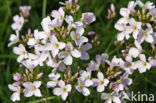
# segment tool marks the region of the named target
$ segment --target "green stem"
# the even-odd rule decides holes
[[[47,0],[43,0],[43,4],[42,13],[42,17],[43,19],[46,15],[46,6]]]
[[[53,96],[51,97],[44,98],[43,97],[42,102],[50,100],[55,98],[57,97]],[[42,101],[40,100],[34,100],[36,101],[26,102],[29,103],[40,103]]]

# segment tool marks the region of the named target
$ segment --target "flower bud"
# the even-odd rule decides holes
[[[16,73],[15,75],[14,73],[13,79],[16,81],[20,81],[22,79],[22,75],[18,73]]]

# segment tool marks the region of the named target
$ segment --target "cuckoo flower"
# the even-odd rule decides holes
[[[80,58],[84,60],[88,60],[89,59],[89,55],[86,51],[92,48],[92,45],[90,43],[86,43],[88,44],[85,44],[80,47],[81,57]]]
[[[136,39],[137,39],[138,34],[140,29],[141,29],[141,22],[137,22],[133,19],[135,18],[131,18],[129,21],[129,23],[131,27],[130,29],[132,29],[133,34],[133,38]]]
[[[15,54],[19,55],[19,57],[17,59],[18,62],[20,62],[24,59],[27,58],[27,52],[23,44],[20,44],[19,47],[14,47],[14,49],[13,50]]]
[[[9,40],[12,41],[8,44],[8,48],[9,47],[14,44],[16,44],[19,40],[19,31],[16,31],[16,36],[15,34],[11,34],[11,35]]]
[[[117,103],[121,103],[121,101],[118,95],[115,94],[117,93],[112,92],[114,93],[102,93],[101,98],[102,99],[107,101],[104,103],[113,103],[111,102]]]
[[[142,73],[146,71],[148,68],[148,71],[151,67],[151,64],[146,61],[146,56],[144,54],[140,54],[139,56],[140,60],[137,61],[137,67],[140,73]]]
[[[33,95],[37,97],[41,97],[41,93],[39,89],[39,88],[41,85],[41,81],[34,81],[33,83],[31,82],[24,82],[23,85],[25,87],[24,91],[24,95],[27,97],[29,97],[33,96]]]
[[[108,85],[109,81],[108,79],[104,79],[104,76],[102,72],[98,72],[97,77],[98,75],[98,79],[93,79],[93,83],[94,81],[93,86],[96,86],[97,88],[97,92],[103,92],[104,91],[106,86]]]
[[[81,54],[78,50],[73,48],[72,43],[68,43],[65,48],[65,51],[59,53],[58,56],[60,58],[64,58],[63,62],[67,65],[71,65],[73,60],[72,57],[72,56],[76,58],[78,58],[82,55]]]
[[[56,73],[53,73],[49,74],[49,79],[52,80],[48,82],[47,85],[48,88],[53,87],[55,87],[58,83],[58,79],[60,78],[60,74],[59,73],[55,74]]]
[[[9,85],[8,84],[9,89],[13,91],[14,91],[14,92],[11,97],[11,99],[13,102],[18,101],[20,101],[20,97],[21,89],[19,86]]]
[[[24,16],[22,17],[27,17],[31,14],[30,13],[31,6],[20,6],[19,9],[20,10],[22,15]]]
[[[117,40],[120,41],[124,40],[124,38],[129,39],[131,37],[129,35],[132,31],[130,26],[126,26],[126,24],[124,24],[116,23],[115,26],[116,29],[120,31],[120,32],[117,37]]]
[[[70,92],[72,88],[70,84],[65,85],[65,82],[62,80],[61,80],[58,82],[59,88],[55,88],[53,91],[54,95],[61,96],[62,99],[65,100],[66,100],[67,96],[68,96],[68,92]]]
[[[59,42],[55,35],[53,35],[48,39],[50,39],[50,43],[47,43],[47,44],[45,48],[45,50],[51,50],[52,52],[52,56],[55,57],[59,52],[59,50],[64,48],[66,44],[62,42]]]
[[[85,24],[89,24],[95,21],[96,19],[94,14],[90,12],[86,12],[88,13],[83,13],[82,16],[81,20],[85,22]]]
[[[14,22],[11,26],[13,30],[15,30],[20,31],[22,28],[24,24],[24,18],[21,16],[17,15],[13,17]]]
[[[82,36],[84,32],[84,28],[80,28],[75,31],[77,32],[72,31],[70,34],[71,37],[75,42],[77,46],[81,46],[83,43],[88,42],[88,38],[87,38],[83,36]]]

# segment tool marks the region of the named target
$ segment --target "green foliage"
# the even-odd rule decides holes
[[[43,2],[45,2],[46,0],[0,0],[0,103],[11,103],[10,97],[12,92],[8,89],[8,84],[13,83],[12,79],[13,75],[17,71],[21,71],[21,68],[19,68],[19,64],[16,61],[16,56],[13,54],[12,49],[7,47],[9,40],[9,38],[10,34],[14,33],[10,26],[13,22],[12,17],[17,14],[19,13],[19,6],[22,5],[31,5],[32,7],[29,25],[26,25],[27,29],[29,26],[32,30],[36,28],[41,28],[40,23],[42,19],[42,16],[49,15],[50,15],[52,9],[58,9],[60,0],[47,0],[47,3],[46,8],[46,12],[43,13],[42,10]],[[80,10],[81,12],[85,12],[89,11],[94,12],[97,18],[96,22],[89,26],[88,31],[92,30],[96,31],[99,35],[100,40],[101,44],[90,51],[91,59],[94,59],[95,55],[98,54],[106,52],[107,53],[111,55],[112,55],[116,52],[113,45],[116,38],[117,31],[115,30],[113,25],[120,16],[119,13],[119,9],[122,7],[126,7],[128,3],[129,0],[79,0],[81,8]],[[156,97],[156,81],[155,77],[156,73],[156,68],[152,68],[152,69],[143,74],[140,74],[136,71],[132,77],[134,79],[133,84],[130,89],[137,93],[139,91],[142,93],[151,93],[155,95]],[[48,103],[55,103],[59,100],[60,102],[60,98],[51,97],[43,98],[42,100],[37,100],[37,99],[39,99],[33,97],[29,99],[28,98],[24,98],[23,94],[21,100],[19,103],[27,103],[25,102],[34,103],[41,103],[39,102]],[[88,97],[85,97],[80,94],[76,92],[72,97],[74,103],[101,103],[97,100],[94,100],[92,95]],[[110,6],[111,3],[114,3],[117,13],[117,17],[113,20],[107,20],[106,15],[107,17],[107,10]],[[156,4],[156,0],[148,0],[154,2],[154,4]],[[99,97],[101,97],[95,93],[92,93],[95,95]],[[23,33],[27,33],[27,30],[24,30]],[[30,102],[34,100],[38,101]],[[44,88],[46,93],[47,90]],[[141,1],[145,1],[147,0],[143,0]],[[45,69],[47,68],[43,68],[41,69]],[[48,100],[48,102],[44,101]],[[79,64],[74,64],[77,65]]]

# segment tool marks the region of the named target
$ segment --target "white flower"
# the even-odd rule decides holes
[[[43,62],[47,59],[48,55],[48,52],[46,51],[40,52],[38,47],[37,46],[33,47],[35,48],[35,52],[34,50],[35,54],[31,53],[28,53],[28,58],[32,61],[34,65],[38,65],[43,66]]]
[[[87,24],[89,24],[95,21],[96,19],[95,15],[93,13],[89,12],[85,13],[83,13],[82,16],[81,20],[85,22]]]
[[[21,17],[18,15],[17,15],[13,17],[14,22],[11,26],[13,30],[15,30],[20,31],[22,28],[24,24],[24,19],[21,15]]]
[[[104,76],[102,72],[98,72],[97,77],[98,75],[98,79],[93,79],[94,84],[93,85],[93,86],[97,86],[97,91],[99,92],[103,92],[104,91],[106,86],[108,85],[109,81],[108,79],[104,79]]]
[[[130,10],[127,8],[121,8],[120,11],[120,15],[123,16],[123,17],[118,20],[118,23],[123,24],[127,24],[129,20]]]
[[[85,80],[93,82],[90,80],[91,76],[91,72],[86,71],[82,70],[80,72],[80,76],[81,80],[85,81]],[[87,83],[86,84],[87,86]]]
[[[118,66],[123,67],[125,63],[122,59],[123,58],[117,58],[115,55],[111,61],[110,65],[113,66]]]
[[[133,38],[136,39],[137,39],[138,34],[140,29],[141,29],[141,22],[137,22],[133,19],[135,18],[131,18],[129,21],[129,23],[131,27],[133,34]]]
[[[88,44],[83,45],[80,47],[81,57],[80,58],[84,60],[88,60],[89,59],[89,55],[86,51],[92,48],[92,45],[90,43],[86,43]]]
[[[41,37],[40,36],[41,33],[38,32],[38,30],[34,30],[34,38],[29,38],[28,42],[26,43],[32,47],[38,44],[40,40]]]
[[[144,40],[149,43],[155,42],[154,41],[154,39],[152,35],[151,34],[153,33],[153,29],[151,28],[146,28],[148,29],[144,30],[141,29],[138,36],[138,40],[140,43],[144,42]]]
[[[136,0],[136,3],[141,7],[146,9],[150,9],[155,8],[155,7],[152,2],[148,1],[144,4],[139,0]]]
[[[151,64],[146,61],[146,58],[144,54],[140,54],[139,56],[140,60],[137,61],[137,67],[140,73],[142,73],[146,71],[148,68],[148,71],[151,67]]]
[[[126,24],[124,24],[116,23],[115,26],[116,29],[120,31],[120,32],[117,37],[117,40],[120,41],[124,40],[124,38],[129,39],[130,38],[129,34],[133,31],[132,30],[130,26],[126,26]]]
[[[92,81],[88,79],[87,80],[81,79],[83,78],[78,78],[78,86],[77,84],[76,88],[78,91],[79,92],[83,94],[85,96],[91,95],[90,94],[90,92],[88,88],[86,88],[90,86],[94,83]]]
[[[18,73],[16,73],[15,75],[14,73],[13,79],[16,81],[20,81],[22,79],[22,75]]]
[[[15,54],[19,55],[19,57],[17,59],[18,62],[20,62],[24,59],[27,58],[27,52],[23,44],[20,44],[19,47],[14,47],[14,49],[13,50]]]
[[[73,28],[71,27],[78,28],[83,28],[84,25],[83,22],[79,21],[76,22],[75,23],[73,18],[70,14],[69,16],[67,15],[65,19],[65,20],[68,24],[68,27]]]
[[[132,83],[132,79],[128,78],[128,74],[126,73],[122,75],[120,79],[121,80],[121,84],[122,84],[124,88],[127,88],[127,85],[131,85]]]
[[[34,81],[33,83],[31,82],[24,82],[23,85],[25,87],[24,92],[24,96],[29,97],[33,96],[33,95],[37,97],[41,97],[41,93],[39,89],[39,88],[41,85],[41,81]]]
[[[63,20],[64,19],[64,15],[65,15],[64,11],[62,7],[61,6],[57,12],[57,10],[53,10],[51,13],[51,16],[54,18],[58,18]]]
[[[71,37],[74,41],[75,39],[75,42],[77,46],[81,46],[83,43],[88,42],[88,38],[87,38],[83,36],[82,36],[84,32],[84,28],[80,28],[76,30],[76,34],[73,30],[70,34]]]
[[[137,4],[133,1],[129,1],[128,5],[128,9],[132,12],[136,11],[135,10],[135,8]]]
[[[47,43],[47,44],[45,48],[45,50],[51,50],[52,52],[52,56],[54,57],[58,54],[59,50],[64,48],[66,44],[62,42],[59,42],[55,36],[56,35],[52,35],[49,39],[50,39],[50,43]]]
[[[30,13],[31,6],[20,6],[19,9],[24,17],[28,17]]]
[[[11,34],[11,35],[9,39],[11,41],[8,45],[8,47],[9,47],[14,44],[16,44],[19,40],[19,31],[16,31],[16,36],[15,34]]]
[[[63,100],[67,100],[66,99],[68,95],[68,92],[70,92],[72,87],[71,88],[71,84],[65,85],[65,82],[61,80],[58,82],[58,84],[60,88],[55,88],[53,91],[54,95],[61,96]]]
[[[65,49],[66,51],[60,52],[58,55],[59,58],[64,58],[63,62],[65,63],[66,65],[71,65],[73,60],[72,60],[72,56],[76,58],[79,58],[81,56],[81,53],[76,49],[73,48],[72,44],[70,43],[67,44]],[[72,56],[71,55],[72,55]]]
[[[123,70],[127,71],[126,72],[126,73],[131,74],[132,74],[133,70],[137,69],[136,64],[137,63],[133,62],[132,56],[128,56],[130,55],[126,56],[125,60],[126,58],[126,60],[125,64],[123,68]]]
[[[62,25],[63,23],[65,14],[63,8],[61,6],[57,12],[57,10],[53,10],[51,14],[52,17],[54,17],[54,20],[52,20],[53,27],[52,25],[53,29],[54,28]]]
[[[153,66],[156,66],[156,59],[152,57],[148,57],[150,58],[148,59],[150,64]],[[155,57],[156,57],[156,56],[155,55]]]
[[[58,81],[59,77],[60,79],[60,74],[59,73],[55,74],[56,73],[52,73],[50,74],[49,75],[49,79],[52,80],[48,82],[47,85],[48,88],[53,87],[55,87],[57,85]]]
[[[96,56],[96,62],[92,60],[89,64],[87,68],[86,67],[87,71],[97,71],[99,68],[101,63],[102,57],[103,56],[97,55]]]
[[[69,16],[67,15],[66,14],[65,21],[68,23],[69,27],[76,27],[72,16],[70,14]]]
[[[20,97],[21,89],[19,86],[8,85],[9,89],[13,91],[14,91],[14,92],[11,97],[11,99],[13,102],[18,101],[20,101]]]
[[[52,22],[52,21],[48,15],[47,17],[46,17],[42,20],[41,25],[44,31],[44,32],[49,33],[50,33],[51,27],[48,25],[53,23]]]
[[[24,66],[30,70],[33,70],[37,65],[33,63],[33,61],[29,59],[25,60],[21,62]]]
[[[72,6],[72,0],[69,0],[64,2],[60,2],[58,3],[64,6]]]
[[[102,100],[106,100],[106,102],[104,103],[113,103],[111,102],[117,103],[121,103],[121,101],[119,97],[120,96],[115,95],[115,93],[102,93],[101,98]]]
[[[134,57],[134,58],[138,57],[141,52],[138,48],[132,47],[129,49],[128,55]]]

